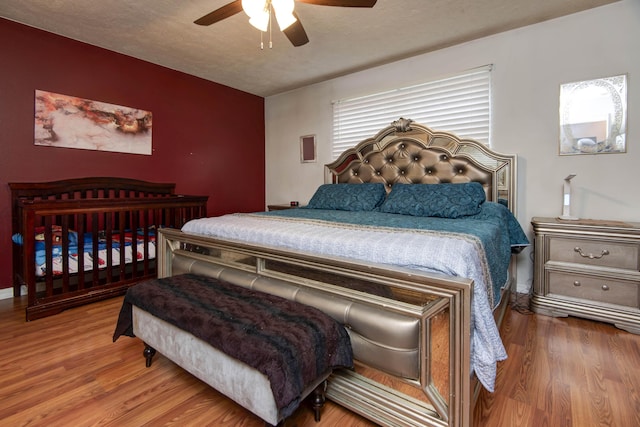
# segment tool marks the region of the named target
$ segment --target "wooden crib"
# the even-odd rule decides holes
[[[179,228],[190,219],[206,216],[207,196],[192,196],[176,195],[174,183],[155,183],[126,178],[90,177],[38,183],[9,183],[12,202],[13,275],[14,296],[20,296],[22,286],[26,287],[28,295],[26,319],[31,320],[55,314],[65,309],[122,294],[133,284],[156,276],[155,238],[159,228]]]

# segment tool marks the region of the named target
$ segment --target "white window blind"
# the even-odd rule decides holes
[[[491,109],[490,101],[491,83],[491,64],[434,81],[350,99],[339,100],[333,103],[333,125],[332,158],[335,159],[345,150],[356,145],[366,138],[374,136],[377,132],[402,116],[436,130],[448,131],[461,137],[475,139],[489,145]]]

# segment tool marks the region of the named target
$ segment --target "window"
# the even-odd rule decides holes
[[[436,130],[452,132],[461,137],[475,139],[489,145],[490,129],[490,86],[491,64],[445,78],[417,85],[365,96],[333,102],[333,130],[332,159],[336,159],[343,151],[356,145],[366,138],[374,136],[378,131],[401,117],[407,118]]]

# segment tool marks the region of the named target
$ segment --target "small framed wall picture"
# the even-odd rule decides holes
[[[309,163],[316,162],[316,135],[306,135],[300,137],[300,153],[301,163]]]

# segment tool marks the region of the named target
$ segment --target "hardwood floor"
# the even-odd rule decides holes
[[[475,409],[474,419],[475,425],[486,427],[520,426],[543,427],[640,426],[640,337],[618,329],[608,324],[575,318],[555,318],[538,315],[524,315],[510,309],[500,330],[509,358],[499,365],[495,393],[491,394],[483,390]]]
[[[0,300],[0,426],[229,426],[262,426],[263,422],[161,356],[155,356],[152,368],[145,368],[141,341],[124,337],[113,343],[112,335],[122,298],[117,298],[66,311],[58,315],[30,322],[24,322],[24,299]],[[508,310],[502,330],[510,359],[499,364],[496,393],[482,392],[473,417],[475,426],[551,426],[640,426],[640,337],[616,329],[609,325],[574,318],[560,319],[524,314]],[[374,424],[328,401],[319,424],[315,424],[310,408],[302,406],[288,422],[287,426],[370,426]]]

